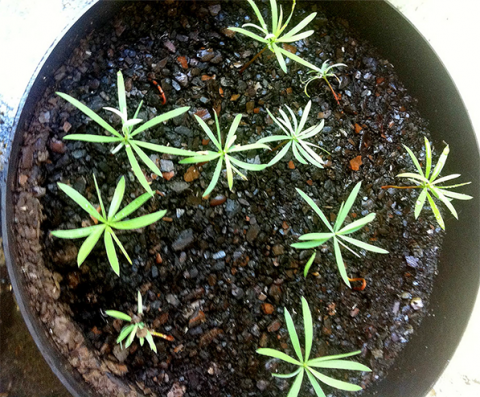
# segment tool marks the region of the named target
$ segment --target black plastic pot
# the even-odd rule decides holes
[[[442,63],[427,42],[411,24],[397,11],[385,1],[326,1],[321,4],[330,12],[348,20],[361,37],[368,40],[377,47],[382,56],[394,64],[397,73],[411,94],[419,100],[418,106],[423,117],[430,121],[430,129],[435,140],[444,140],[450,144],[452,153],[449,166],[462,173],[464,179],[475,182],[470,192],[476,198],[480,197],[479,181],[480,163],[478,144],[464,105],[453,82]],[[364,395],[388,397],[424,396],[441,374],[452,356],[461,338],[472,310],[479,286],[479,208],[477,200],[456,203],[461,221],[449,222],[440,260],[439,275],[436,280],[429,307],[430,315],[426,317],[389,372],[386,378],[369,389]],[[85,33],[111,17],[119,3],[103,1],[94,5],[74,24],[45,58],[45,62],[32,79],[23,97],[12,133],[10,151],[2,182],[2,229],[7,266],[17,300],[30,332],[49,365],[74,397],[95,395],[51,343],[44,327],[29,304],[24,277],[16,263],[17,255],[13,233],[12,191],[14,186],[20,145],[22,140],[21,128],[31,115],[37,100],[52,80],[53,73],[76,46]]]

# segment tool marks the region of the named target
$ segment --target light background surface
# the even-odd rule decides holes
[[[96,0],[0,0],[0,60],[0,105],[0,111],[6,119],[14,116],[20,98],[32,74],[45,53],[58,35],[85,9]],[[442,59],[457,85],[469,112],[478,138],[480,131],[480,117],[479,106],[480,80],[479,76],[480,60],[480,0],[390,0],[417,28],[427,39]],[[430,393],[428,397],[469,397],[480,396],[480,366],[477,361],[480,356],[480,305],[477,298],[477,304],[467,330],[457,351],[446,371]],[[8,133],[8,123],[0,127],[0,141],[3,134]]]

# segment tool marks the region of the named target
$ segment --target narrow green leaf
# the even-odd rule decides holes
[[[441,200],[450,211],[453,216],[458,220],[458,216],[457,212],[453,206],[448,198],[438,189],[432,188],[432,192]]]
[[[272,17],[271,15],[272,21],[272,31],[274,34],[277,30],[278,28],[278,10],[276,0],[270,0],[270,6],[272,13]]]
[[[137,306],[138,306],[137,310],[138,314],[143,314],[143,303],[141,294],[139,290],[137,292]]]
[[[323,119],[318,125],[310,127],[310,128],[302,132],[299,136],[302,140],[305,140],[310,138],[316,135],[323,129],[325,121]]]
[[[317,396],[318,397],[326,397],[325,393],[324,393],[319,384],[317,380],[311,373],[308,368],[306,368],[306,372],[310,382],[312,385],[314,389]]]
[[[412,173],[401,173],[403,174],[398,174],[397,177],[410,178],[418,180],[425,183],[429,183],[429,181],[424,177],[420,175]]]
[[[359,391],[363,389],[360,386],[356,385],[346,382],[338,380],[322,374],[317,371],[310,368],[309,369],[314,376],[322,382],[328,385],[337,389],[349,391]]]
[[[311,99],[307,104],[303,111],[303,112],[298,128],[298,133],[300,134],[303,130],[308,119],[309,114],[311,109],[312,103]]]
[[[230,128],[226,139],[226,142],[228,145],[231,139],[235,134],[236,130],[237,130],[242,118],[242,114],[238,114],[232,123]],[[228,150],[229,148],[230,147],[226,145],[224,150]]]
[[[117,222],[126,217],[135,211],[139,208],[147,201],[153,197],[148,193],[144,193],[144,194],[140,196],[133,201],[125,207],[118,213],[113,217],[113,222]]]
[[[267,26],[263,17],[259,9],[253,0],[248,0],[248,2],[254,11],[263,29],[267,29]]]
[[[287,328],[290,338],[291,341],[295,351],[300,362],[303,362],[303,359],[300,345],[297,333],[291,316],[287,309],[285,307],[284,312],[284,314]]]
[[[299,32],[304,28],[314,19],[317,14],[318,13],[312,13],[304,19],[297,25],[287,33],[281,37],[279,41],[280,41],[291,38]],[[314,31],[310,31],[312,32],[311,35]]]
[[[308,249],[315,248],[321,245],[327,241],[325,240],[311,240],[313,241],[308,241],[304,242],[296,243],[291,244],[291,247],[298,249]]]
[[[130,324],[130,325],[124,327],[121,331],[116,341],[117,344],[120,343],[130,334],[134,327],[134,324]]]
[[[104,110],[111,112],[115,114],[121,118],[123,124],[124,123],[127,121],[127,116],[119,110],[111,107],[103,107]]]
[[[367,372],[371,372],[371,369],[364,365],[356,362],[345,360],[328,360],[324,361],[312,364],[313,363],[308,363],[308,365],[313,367],[320,368],[338,369],[358,371]]]
[[[409,155],[413,162],[416,168],[420,175],[420,176],[425,177],[425,176],[417,158],[414,154],[411,149],[404,145],[403,145],[405,149]]]
[[[149,331],[146,336],[146,339],[150,347],[150,349],[156,353],[157,353],[157,349],[151,333]]]
[[[308,361],[310,354],[314,336],[313,329],[313,324],[311,312],[306,299],[302,296],[302,310],[304,323],[305,343],[305,361]]]
[[[62,139],[67,140],[73,140],[89,142],[98,143],[109,143],[118,142],[122,141],[123,138],[119,137],[111,137],[89,134],[71,134],[66,136]]]
[[[51,234],[57,238],[74,239],[86,237],[93,233],[95,229],[103,227],[103,225],[97,225],[93,226],[82,228],[67,230],[63,230],[51,231]]]
[[[132,127],[143,122],[143,120],[141,119],[131,119],[126,121],[125,121],[122,126],[122,128],[126,130],[126,131],[130,131]]]
[[[430,174],[432,163],[432,153],[430,144],[427,138],[425,137],[425,145],[426,157],[426,161],[425,176],[428,180]]]
[[[264,35],[267,35],[268,33],[268,31],[257,25],[252,23],[247,23],[242,25],[243,28],[250,27],[260,30]]]
[[[361,182],[358,182],[350,194],[345,204],[341,210],[338,214],[335,224],[334,230],[339,231],[345,219],[353,205],[356,198],[359,192],[361,186]]]
[[[293,141],[292,148],[292,150],[295,158],[301,163],[304,164],[308,164],[308,163],[300,154],[298,150],[299,145],[297,142]]]
[[[439,190],[447,197],[460,200],[470,200],[474,197],[464,194],[462,194],[445,190],[439,189],[437,189],[437,191]],[[444,188],[443,186],[442,188]]]
[[[132,170],[140,184],[141,184],[146,191],[152,195],[154,194],[148,182],[139,165],[137,160],[134,155],[132,149],[130,145],[129,144],[126,148],[127,156],[129,160]]]
[[[279,120],[272,114],[268,108],[267,107],[267,112],[272,120],[274,121],[276,125],[282,129],[286,135],[290,137],[291,134]],[[262,141],[261,139],[259,142]]]
[[[138,324],[135,324],[133,329],[130,334],[126,342],[125,347],[126,348],[128,348],[133,342],[136,335],[137,330],[138,328]]]
[[[445,164],[448,157],[449,151],[449,146],[447,145],[444,149],[432,173],[430,180],[432,182],[438,177],[442,170]]]
[[[116,187],[109,209],[108,214],[108,220],[110,220],[114,217],[118,210],[120,206],[124,196],[125,190],[125,179],[123,175]]]
[[[115,229],[126,230],[139,229],[147,226],[159,220],[166,214],[167,210],[162,210],[157,212],[139,217],[130,220],[118,222],[112,225]]]
[[[228,29],[239,33],[249,37],[262,43],[268,44],[268,41],[265,39],[254,33],[242,28],[233,27],[229,27]]]
[[[128,315],[122,312],[115,310],[106,310],[105,312],[108,316],[125,321],[131,322],[132,320],[132,318]]]
[[[195,115],[195,118],[209,138],[214,144],[217,148],[218,150],[222,150],[222,147],[220,142],[215,136],[211,130],[205,122],[199,116]]]
[[[135,119],[137,118],[143,103],[143,100],[141,100],[137,108],[133,118]]]
[[[112,229],[111,234],[111,235],[119,247],[126,258],[130,264],[131,265],[132,265],[132,261],[130,258],[123,245],[120,241]]]
[[[312,255],[309,259],[305,266],[304,271],[304,277],[306,278],[310,269],[310,268],[312,265],[316,256],[316,251],[314,251]],[[305,359],[308,360],[308,357]]]
[[[218,115],[215,109],[213,109],[214,116],[217,133],[218,141],[220,145],[222,144],[221,131],[219,122]]]
[[[327,241],[332,237],[334,236],[334,233],[308,233],[299,237],[299,240],[320,240]]]
[[[446,189],[450,189],[459,187],[471,184],[471,182],[464,182],[466,183],[461,183],[453,185],[443,186],[437,186],[437,188]],[[431,184],[434,185],[435,185],[435,183]]]
[[[273,136],[265,137],[259,140],[258,143],[266,143],[278,141],[289,140],[289,138],[288,136],[280,135],[275,135],[277,136]]]
[[[292,144],[292,141],[289,141],[282,149],[268,164],[269,167],[275,164],[283,158],[289,150]]]
[[[95,185],[98,198],[100,206],[102,211],[102,215],[105,220],[107,216],[106,213],[102,198],[101,197],[101,193],[94,173],[93,175],[94,183]]]
[[[257,149],[271,149],[266,145],[258,142],[256,143],[251,144],[240,146],[241,145],[236,145],[228,150],[229,154],[230,153],[245,151]]]
[[[191,107],[181,107],[158,116],[148,121],[138,128],[131,133],[131,137],[132,137],[152,127],[161,123],[179,116],[183,114],[188,111]]]
[[[302,365],[300,362],[282,352],[273,349],[267,348],[261,348],[256,350],[257,353],[263,355],[279,359],[292,364],[300,366]]]
[[[112,237],[112,232],[110,228],[109,227],[105,230],[104,237],[104,242],[107,254],[107,257],[111,266],[113,270],[117,275],[118,276],[120,276],[120,268],[118,259],[113,242]]]
[[[436,185],[437,184],[442,183],[449,180],[455,179],[461,176],[461,174],[452,174],[438,179],[433,182],[432,185]]]
[[[313,30],[308,30],[310,31],[306,31],[294,36],[288,37],[289,38],[281,37],[281,38],[277,40],[277,42],[282,43],[292,43],[297,41],[302,40],[312,35],[315,31]]]
[[[230,190],[232,190],[233,186],[233,174],[229,156],[225,156],[226,169],[227,177],[227,182]]]
[[[304,370],[302,367],[301,370],[294,382],[288,393],[287,397],[297,397],[299,393],[303,379],[304,374]]]
[[[223,159],[221,156],[217,164],[211,181],[206,190],[203,194],[203,198],[207,196],[212,192],[216,185],[220,176],[220,175],[222,168],[223,163]]]
[[[430,194],[427,191],[427,197],[430,205],[437,221],[440,226],[444,231],[445,229],[445,224],[442,217],[440,212],[438,208]]]
[[[93,249],[104,231],[106,227],[105,225],[101,225],[101,227],[94,230],[87,238],[83,243],[80,248],[77,257],[77,263],[79,267],[81,266],[87,257]]]
[[[323,160],[312,150],[306,145],[304,145],[304,142],[300,140],[299,142],[300,142],[297,147],[301,154],[302,155],[304,156],[307,161],[319,168],[323,169]],[[311,155],[313,153],[314,157]]]
[[[121,71],[117,71],[117,84],[118,94],[119,108],[121,113],[125,115],[125,119],[126,118],[128,117],[127,110],[126,99],[125,86],[123,76]]]
[[[282,124],[283,124],[284,127],[288,129],[288,130],[292,136],[296,135],[295,132],[295,130],[291,122],[285,112],[280,107],[279,112],[282,117],[282,119],[278,119],[278,122]]]
[[[180,156],[191,156],[196,154],[197,153],[191,151],[180,149],[175,148],[167,146],[159,145],[141,141],[135,140],[130,140],[130,143],[133,143],[138,146],[147,149],[161,153],[163,153]]]
[[[272,376],[277,378],[286,379],[291,378],[297,375],[302,369],[300,366],[297,370],[292,373],[288,374],[282,374],[272,373]]]
[[[212,152],[208,152],[207,154],[201,155],[197,155],[197,156],[184,159],[179,162],[181,164],[186,164],[199,163],[208,162],[216,159],[222,155],[220,153]]]
[[[337,267],[344,283],[350,288],[351,288],[350,281],[349,283],[348,277],[343,259],[338,241],[336,237],[334,237],[333,240],[334,250]]]
[[[308,361],[306,365],[311,365],[313,366],[317,363],[326,361],[333,360],[341,359],[361,354],[361,350],[359,350],[353,352],[335,355],[319,357]]]
[[[154,173],[159,176],[163,176],[160,170],[156,164],[151,160],[149,156],[134,143],[131,143],[131,147],[132,147],[139,157],[150,170]]]
[[[102,215],[98,213],[94,206],[85,198],[73,188],[65,184],[59,182],[57,183],[58,187],[74,201],[85,211],[89,214],[94,218],[102,222],[106,221]]]
[[[238,160],[232,156],[229,156],[229,160],[234,164],[241,168],[251,171],[261,171],[268,167],[268,165],[266,164],[252,164]]]
[[[281,47],[278,47],[279,50],[282,54],[296,62],[302,64],[302,65],[314,70],[319,70],[316,66],[303,59],[295,54],[289,52]]]
[[[325,225],[327,226],[330,231],[334,232],[334,231],[332,227],[328,221],[326,217],[320,209],[315,203],[307,194],[300,190],[300,189],[296,188],[296,190],[301,196],[310,206],[317,214]]]
[[[65,100],[70,103],[98,124],[113,135],[119,138],[122,138],[121,134],[119,133],[110,125],[94,112],[85,105],[80,102],[74,98],[66,94],[59,92],[55,93]]]
[[[414,214],[416,220],[417,219],[425,203],[427,192],[427,188],[424,188],[416,201],[415,206],[415,210]]]
[[[371,222],[375,219],[376,215],[375,213],[371,213],[366,216],[353,222],[352,222],[341,229],[337,234],[342,235],[350,234],[362,227]]]
[[[284,73],[287,73],[287,69],[285,61],[282,55],[281,50],[277,45],[273,44],[272,46],[274,51],[274,53],[281,68]]]
[[[384,254],[388,254],[388,251],[387,251],[383,249],[367,243],[361,241],[344,235],[339,235],[339,237],[349,243],[358,247],[366,250],[372,252]]]
[[[295,136],[299,132],[297,119],[296,115],[288,105],[285,105],[285,106],[289,112],[294,126]]]

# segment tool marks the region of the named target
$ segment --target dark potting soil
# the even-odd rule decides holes
[[[262,172],[248,172],[248,181],[235,180],[233,192],[228,191],[224,175],[208,200],[200,198],[213,174],[214,164],[190,167],[178,164],[178,158],[149,152],[162,168],[165,179],[151,177],[151,187],[159,193],[133,215],[138,216],[166,208],[168,217],[144,229],[117,233],[133,261],[133,267],[121,256],[121,277],[117,277],[110,267],[101,241],[79,269],[75,258],[82,242],[52,238],[50,230],[75,228],[92,224],[90,217],[57,188],[57,182],[68,183],[97,205],[92,173],[96,175],[105,202],[109,203],[120,176],[127,177],[126,202],[144,193],[134,177],[124,151],[112,157],[109,146],[61,140],[68,133],[103,133],[102,129],[54,93],[59,90],[81,100],[119,129],[119,119],[101,109],[105,106],[117,107],[116,71],[123,70],[131,113],[143,98],[144,106],[139,117],[145,120],[180,106],[191,106],[190,113],[142,133],[142,140],[196,150],[213,149],[192,115],[197,113],[212,125],[213,108],[219,111],[221,125],[226,132],[237,113],[244,114],[238,133],[238,143],[251,143],[276,131],[265,109],[278,115],[278,108],[286,103],[298,113],[309,102],[303,91],[306,69],[290,61],[286,76],[268,51],[241,75],[238,70],[262,48],[254,41],[224,29],[257,20],[246,2],[179,2],[125,4],[113,20],[88,35],[61,68],[57,70],[26,131],[19,166],[16,212],[19,253],[29,281],[32,301],[60,349],[101,395],[119,395],[112,373],[141,388],[145,394],[200,396],[285,395],[292,381],[273,378],[271,372],[291,372],[292,368],[254,353],[258,347],[272,347],[294,355],[284,321],[283,307],[293,312],[298,331],[302,329],[300,297],[305,296],[311,307],[315,327],[314,356],[363,351],[356,359],[373,368],[371,373],[324,371],[332,376],[366,386],[382,378],[427,311],[442,235],[427,207],[416,221],[412,213],[417,193],[406,190],[382,190],[383,185],[398,183],[394,176],[413,167],[402,143],[424,159],[423,139],[430,136],[414,102],[395,75],[393,66],[366,43],[359,40],[343,20],[327,19],[317,2],[300,4],[295,11],[292,26],[311,12],[319,12],[309,28],[316,31],[311,37],[294,45],[303,58],[318,65],[328,59],[348,64],[339,74],[342,82],[330,81],[341,96],[339,107],[324,81],[309,85],[313,105],[309,125],[325,120],[324,130],[312,140],[332,154],[320,153],[327,162],[324,170],[298,163],[291,155]],[[348,275],[367,279],[365,291],[350,290],[341,282],[330,242],[320,248],[307,279],[302,270],[312,251],[290,248],[302,233],[325,230],[320,220],[295,191],[297,187],[308,193],[333,221],[341,203],[360,180],[363,186],[346,222],[376,212],[376,219],[354,237],[389,250],[388,256],[361,251],[361,260],[343,249]],[[156,339],[158,355],[136,342],[124,352],[114,343],[122,324],[104,315],[104,310],[115,309],[134,314],[137,289],[144,295],[145,322],[157,331],[174,336],[174,343]],[[247,161],[267,163],[274,154],[261,150],[247,153]],[[165,107],[152,79],[160,83],[167,96]],[[306,395],[313,391],[305,380],[303,390]],[[423,305],[412,305],[412,299],[422,299]],[[324,387],[332,396],[344,394]]]

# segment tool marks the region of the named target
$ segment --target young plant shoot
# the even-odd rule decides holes
[[[333,239],[334,252],[338,269],[343,280],[347,286],[351,287],[342,256],[340,246],[342,246],[358,257],[361,256],[347,246],[346,242],[367,251],[384,254],[389,253],[386,250],[366,243],[348,236],[350,234],[356,232],[375,219],[376,214],[372,213],[347,225],[342,228],[343,223],[353,205],[361,186],[359,181],[350,194],[346,202],[342,203],[333,228],[329,223],[326,216],[309,196],[298,188],[296,190],[317,214],[330,231],[326,233],[311,233],[303,235],[299,237],[300,242],[292,244],[292,247],[299,249],[309,249],[317,247],[323,244],[329,240]],[[315,251],[307,264],[308,269],[310,267],[315,256]]]
[[[126,217],[135,211],[152,197],[148,192],[134,200],[120,211],[118,211],[122,202],[125,190],[125,179],[123,176],[117,185],[107,214],[104,206],[95,176],[93,175],[94,180],[99,202],[101,209],[101,213],[85,198],[73,188],[63,183],[58,183],[58,187],[69,197],[73,200],[95,220],[100,223],[93,226],[70,230],[62,230],[52,231],[51,234],[58,238],[73,239],[87,237],[79,249],[77,257],[77,263],[79,268],[93,249],[103,233],[105,248],[109,262],[116,275],[120,274],[119,262],[113,241],[117,244],[120,249],[131,265],[132,262],[123,245],[115,234],[113,229],[124,230],[130,230],[139,229],[149,225],[161,219],[165,215],[166,210],[160,211],[133,219],[121,221]]]
[[[288,397],[294,397],[298,396],[305,373],[306,374],[317,396],[322,397],[326,396],[318,381],[337,389],[348,391],[358,391],[363,389],[359,386],[335,379],[318,372],[315,368],[341,369],[346,370],[370,372],[371,369],[362,364],[355,362],[341,359],[360,354],[362,351],[356,351],[351,353],[321,357],[310,359],[314,336],[312,316],[307,301],[302,296],[302,306],[305,340],[304,353],[303,355],[298,336],[291,316],[287,309],[284,310],[285,317],[285,321],[292,345],[297,356],[298,360],[280,351],[268,348],[259,348],[256,353],[278,359],[297,366],[299,368],[290,374],[271,374],[275,377],[282,378],[291,378],[296,377],[288,393]]]
[[[311,69],[318,70],[317,67],[283,48],[281,43],[289,43],[298,41],[306,38],[313,34],[315,30],[311,30],[300,33],[300,31],[308,25],[315,17],[317,13],[312,13],[287,33],[282,36],[292,17],[297,0],[293,0],[291,12],[287,20],[283,24],[283,10],[281,6],[279,13],[276,0],[270,0],[271,15],[272,21],[270,31],[259,9],[253,0],[248,0],[256,15],[259,21],[260,26],[250,23],[244,24],[242,28],[230,27],[228,29],[239,33],[265,44],[265,48],[250,61],[242,70],[243,70],[268,48],[270,51],[274,53],[282,70],[287,74],[287,69],[284,57],[285,56]],[[259,30],[264,36],[264,37],[243,28],[250,27]]]
[[[122,348],[127,348],[132,344],[136,335],[139,340],[142,347],[146,338],[151,350],[157,353],[157,349],[153,337],[154,336],[160,337],[169,341],[173,341],[173,337],[156,332],[147,328],[144,322],[141,321],[143,316],[143,308],[142,297],[140,291],[137,291],[137,314],[132,317],[122,312],[114,310],[108,310],[104,312],[109,316],[119,320],[128,321],[130,324],[124,326],[121,331],[116,341],[116,343],[121,345]],[[126,339],[125,347],[123,347],[122,342]]]
[[[301,163],[305,164],[309,163],[323,169],[323,160],[311,147],[322,148],[305,140],[312,138],[322,130],[324,125],[324,119],[320,124],[308,128],[304,130],[305,125],[309,115],[312,104],[310,100],[304,110],[299,124],[294,113],[290,107],[286,106],[291,116],[292,122],[283,110],[279,109],[282,119],[274,117],[271,112],[267,109],[268,113],[274,122],[275,122],[286,135],[276,135],[260,139],[258,143],[265,143],[277,141],[284,141],[278,147],[285,145],[282,149],[267,165],[272,166],[282,159],[292,147],[294,157]]]
[[[414,189],[422,189],[422,190],[415,204],[415,209],[414,214],[417,219],[427,199],[438,223],[442,229],[445,229],[445,224],[441,214],[432,196],[444,203],[454,217],[458,219],[457,212],[451,203],[452,199],[465,200],[469,200],[474,197],[464,194],[457,193],[447,190],[470,184],[471,182],[462,183],[453,185],[443,186],[437,184],[460,177],[460,174],[453,174],[438,178],[446,162],[450,150],[448,144],[444,149],[436,165],[432,172],[432,156],[431,145],[426,137],[425,142],[426,162],[425,171],[423,171],[418,160],[412,151],[409,147],[404,146],[412,160],[419,174],[411,173],[404,173],[397,175],[397,177],[408,178],[409,181],[415,183],[415,186],[383,186],[383,188]]]
[[[267,145],[260,143],[249,144],[242,146],[234,144],[237,137],[235,133],[240,123],[242,116],[241,114],[236,116],[231,126],[223,146],[222,141],[222,137],[218,117],[214,110],[215,121],[217,132],[217,138],[212,132],[205,122],[195,114],[196,119],[211,141],[215,145],[218,150],[217,152],[211,151],[205,151],[197,152],[194,156],[180,161],[181,164],[203,163],[212,161],[218,159],[214,174],[211,181],[203,195],[205,197],[210,194],[215,187],[219,179],[223,164],[225,162],[228,185],[231,191],[233,187],[233,177],[234,173],[238,174],[242,179],[247,180],[246,176],[241,173],[236,167],[242,168],[249,171],[260,171],[266,168],[268,165],[258,164],[253,164],[241,161],[232,156],[234,153],[256,149],[270,149]]]
[[[328,79],[330,77],[335,77],[340,84],[340,81],[337,75],[333,71],[333,69],[342,66],[346,67],[348,65],[341,63],[330,65],[329,60],[327,60],[321,66],[320,70],[312,70],[307,73],[314,75],[306,81],[305,89],[304,87],[305,94],[309,97],[307,90],[308,86],[311,82],[315,80],[322,79],[326,82],[339,106],[340,104],[338,96],[331,85]]]
[[[161,123],[181,115],[189,110],[189,107],[182,107],[155,117],[135,129],[133,128],[144,120],[137,118],[143,101],[141,101],[132,119],[128,119],[125,88],[123,76],[120,70],[117,74],[117,80],[119,109],[115,109],[110,107],[103,108],[116,114],[121,118],[122,124],[122,133],[119,132],[89,108],[74,98],[64,93],[57,92],[57,94],[77,108],[111,134],[112,136],[97,135],[91,134],[71,134],[64,137],[64,139],[98,143],[117,143],[117,146],[110,152],[114,154],[125,147],[129,162],[136,177],[145,190],[153,196],[153,192],[137,161],[136,154],[152,172],[161,177],[162,173],[158,167],[141,148],[167,154],[181,156],[189,156],[195,153],[184,150],[133,139],[138,134]]]

